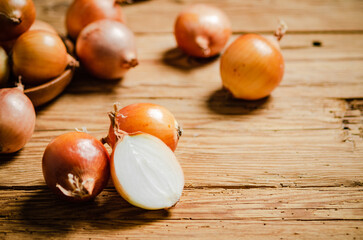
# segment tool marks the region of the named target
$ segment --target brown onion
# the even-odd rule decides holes
[[[16,76],[21,76],[22,80],[25,84],[36,85],[40,84],[60,75],[68,65],[75,65],[76,61],[71,57],[67,53],[66,47],[59,36],[49,32],[35,30],[37,31],[28,31],[18,38],[14,45],[12,58],[13,62],[13,71]]]
[[[221,52],[228,40],[231,34],[231,26],[228,18],[219,8],[204,4],[196,4],[191,6],[179,14],[175,24],[174,34],[178,45],[183,51],[189,55],[196,57],[211,57]]]
[[[111,123],[109,130],[109,133],[105,141],[113,148],[117,140],[115,134],[114,127],[130,134],[138,132],[148,133],[160,139],[173,151],[176,149],[179,139],[182,134],[182,129],[177,122],[173,114],[169,110],[162,106],[150,103],[137,103],[126,106],[118,111],[115,104],[115,112],[110,113]]]
[[[0,35],[0,41],[7,41],[16,38],[29,29],[32,24],[35,20],[36,12],[34,4],[32,0],[0,0],[0,24],[1,28]]]
[[[93,75],[102,79],[119,79],[131,68],[137,65],[135,41],[133,33],[122,23],[112,20],[105,19],[107,20],[100,20],[90,24],[82,30],[77,40],[76,47],[76,52],[82,65]]]
[[[1,87],[5,86],[8,80],[10,69],[9,65],[8,56],[5,51],[1,46],[0,48],[0,87]]]
[[[49,143],[44,152],[42,163],[43,175],[46,182],[50,189],[60,197],[66,200],[75,201],[86,201],[95,198],[103,189],[107,184],[109,179],[110,171],[109,165],[110,159],[108,152],[101,142],[94,137],[86,133],[80,132],[70,132],[57,137]]]
[[[16,88],[6,88],[0,89],[0,153],[11,153],[15,152],[19,150],[28,142],[32,135],[35,127],[35,122],[36,116],[35,112],[34,107],[30,100],[23,92],[23,87],[21,84]]]
[[[74,1],[67,11],[66,20],[66,25],[67,31],[71,38],[76,39],[79,34],[83,28],[89,24],[98,20],[105,19],[112,19],[117,21],[124,22],[124,19],[119,2],[119,0],[74,0]]]
[[[284,60],[279,47],[275,46],[279,44],[276,41],[281,39],[286,30],[286,24],[275,33],[277,40],[274,40],[268,39],[256,34],[247,34],[243,35],[234,41],[227,49],[221,57],[220,66],[221,77],[224,87],[228,89],[235,97],[247,100],[255,100],[263,98],[267,96],[278,86],[282,79],[284,72]]]

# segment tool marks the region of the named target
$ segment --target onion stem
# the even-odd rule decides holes
[[[277,39],[279,41],[282,39],[286,32],[288,28],[287,24],[282,20],[280,19],[278,28],[276,30],[274,34],[274,35]]]

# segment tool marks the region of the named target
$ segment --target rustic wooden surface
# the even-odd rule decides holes
[[[231,41],[244,32],[256,32],[267,35],[275,28],[279,17],[289,24],[289,34],[280,42],[286,63],[286,72],[282,83],[269,98],[254,102],[234,100],[221,87],[218,58],[206,62],[186,57],[177,50],[172,33],[174,20],[178,12],[193,1],[152,0],[139,2],[123,7],[129,26],[136,33],[140,65],[131,70],[120,83],[106,83],[96,80],[79,70],[67,90],[58,98],[37,110],[37,121],[34,135],[25,148],[16,154],[0,156],[0,239],[54,238],[59,239],[193,239],[363,239],[363,15],[363,0],[309,0],[207,1],[225,10],[232,22],[234,34]],[[94,136],[101,137],[105,135],[109,124],[106,112],[112,109],[112,104],[117,101],[124,105],[139,102],[150,102],[163,105],[172,111],[184,129],[176,154],[185,172],[186,186],[180,203],[168,211],[145,211],[131,206],[120,197],[111,184],[93,202],[78,205],[60,201],[49,191],[44,182],[41,169],[42,154],[48,142],[57,135],[85,126]],[[49,22],[64,34],[64,13],[72,0],[35,0],[38,18]],[[313,41],[321,41],[321,47],[313,47]]]

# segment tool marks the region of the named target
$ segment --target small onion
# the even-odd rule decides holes
[[[184,186],[184,175],[181,167],[172,150],[159,139],[151,135],[143,133],[139,133],[130,135],[126,134],[120,137],[113,150],[111,157],[111,174],[114,185],[119,194],[127,201],[135,206],[149,210],[166,209],[174,206],[180,200]]]
[[[226,88],[237,98],[248,100],[255,100],[263,98],[269,95],[279,84],[283,78],[284,70],[284,60],[279,47],[275,47],[278,45],[277,40],[268,39],[256,34],[245,34],[234,41],[227,49],[221,57],[220,66],[221,77],[224,87]],[[276,35],[278,40],[280,40],[286,30],[286,25],[277,31]]]
[[[58,76],[62,73],[68,65],[76,65],[76,61],[71,57],[67,53],[66,47],[58,35],[44,31],[40,31],[28,31],[18,38],[13,48],[12,61],[13,59],[13,71],[16,76],[21,76],[23,83],[33,85],[38,85]]]
[[[114,133],[114,122],[116,125],[117,129],[130,133],[142,132],[147,133],[159,138],[161,140],[173,151],[175,151],[179,139],[182,133],[182,130],[172,113],[166,108],[156,104],[146,103],[135,103],[118,110],[115,104],[115,112],[110,113],[111,123],[109,130],[109,134],[105,141],[113,148],[116,142],[116,137]]]
[[[178,45],[183,51],[189,55],[196,57],[200,57],[207,58],[219,54],[226,44],[231,34],[231,25],[227,16],[218,8],[204,4],[196,4],[189,7],[178,16],[175,25],[174,34]]]
[[[83,66],[94,76],[103,79],[119,79],[131,68],[137,65],[135,41],[133,33],[122,23],[112,20],[105,19],[97,21],[90,24],[82,30],[77,40],[76,47],[76,52]]]
[[[40,20],[36,19],[29,29],[28,31],[39,30],[46,31],[50,33],[57,34],[58,34],[54,27],[48,23]]]
[[[0,87],[1,87],[5,86],[8,80],[10,69],[9,64],[8,57],[5,51],[1,46],[0,48]]]
[[[120,0],[74,0],[67,12],[66,19],[66,26],[68,33],[71,37],[75,40],[83,28],[89,24],[98,20],[105,19],[112,19],[117,21],[124,22],[124,20],[119,1]]]
[[[23,92],[23,87],[21,84],[16,88],[6,88],[0,89],[0,153],[11,153],[15,152],[19,150],[28,142],[32,135],[35,127],[36,116],[33,104],[27,96]]]
[[[70,132],[57,137],[48,144],[43,155],[42,166],[44,178],[46,183],[51,190],[61,198],[70,201],[86,201],[95,198],[104,188],[108,182],[110,173],[109,162],[110,160],[108,152],[101,142],[94,137],[86,133],[80,132]]]
[[[1,28],[0,35],[0,41],[7,41],[16,38],[29,29],[35,20],[36,12],[34,4],[32,0],[0,0],[0,24]]]

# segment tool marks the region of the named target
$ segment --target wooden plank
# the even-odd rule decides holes
[[[362,239],[363,229],[362,222],[352,221],[261,221],[221,220],[180,220],[176,221],[170,220],[145,221],[123,220],[113,219],[112,221],[108,220],[70,220],[65,217],[63,220],[33,220],[29,222],[22,220],[4,220],[0,219],[0,238],[5,239],[41,239],[45,238],[50,239],[137,239],[254,239],[258,240],[287,239],[304,239],[357,240]]]
[[[283,19],[288,25],[291,31],[300,31],[304,32],[319,31],[337,31],[341,32],[358,31],[362,31],[363,15],[362,17],[363,6],[362,2],[358,0],[342,0],[336,1],[322,0],[318,2],[311,0],[301,1],[281,0],[267,1],[263,0],[253,1],[248,1],[232,0],[226,1],[210,0],[198,1],[198,2],[212,4],[222,9],[229,17],[231,21],[233,31],[238,32],[271,32],[276,28],[279,18]],[[134,31],[140,33],[173,33],[173,25],[177,15],[181,11],[187,6],[195,2],[191,0],[178,1],[166,0],[155,0],[151,1],[141,1],[133,5],[127,5],[123,8],[129,27]],[[61,33],[65,33],[64,21],[66,12],[71,0],[61,0],[47,1],[35,0],[39,20],[40,19],[46,20],[58,29]]]
[[[350,220],[363,221],[363,210],[362,187],[347,187],[343,188],[318,188],[312,189],[306,188],[300,189],[278,188],[260,188],[246,189],[234,188],[230,189],[220,188],[185,188],[179,204],[169,210],[147,211],[132,206],[122,199],[114,189],[106,189],[92,202],[76,204],[59,200],[46,188],[39,190],[0,190],[0,217],[5,220],[57,220],[65,218],[79,220],[111,220],[115,219],[122,220],[180,220],[184,219],[197,220],[257,220],[261,221],[278,220],[297,220],[301,221],[330,220]]]

